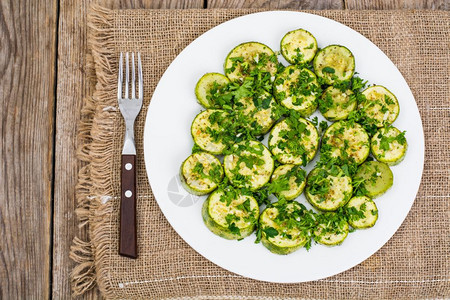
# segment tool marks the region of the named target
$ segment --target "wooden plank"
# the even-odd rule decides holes
[[[282,9],[343,9],[344,5],[342,0],[280,0],[276,1],[264,0],[207,0],[207,8],[259,8]]]
[[[345,9],[356,9],[360,10],[367,9],[371,10],[374,9],[380,10],[395,9],[429,9],[450,10],[450,1],[446,0],[345,0]]]
[[[113,9],[129,9],[133,8],[140,9],[138,8],[160,9],[178,9],[199,8],[203,8],[203,0],[140,0],[124,0],[116,1],[100,0],[92,1],[106,7]]]
[[[75,187],[77,180],[77,174],[80,166],[75,157],[76,145],[76,124],[79,117],[83,97],[94,89],[89,81],[85,78],[86,74],[86,14],[88,7],[88,1],[60,1],[58,37],[58,56],[57,65],[58,71],[57,90],[56,123],[55,170],[54,198],[58,200],[54,202],[54,216],[52,294],[54,299],[61,299],[70,298],[71,291],[70,284],[70,273],[75,264],[69,258],[70,245],[75,235],[86,239],[86,230],[78,230],[78,222],[74,211],[76,207],[75,192]]]
[[[71,294],[70,281],[70,273],[74,265],[68,256],[72,239],[76,236],[86,237],[86,231],[78,229],[78,222],[74,212],[76,207],[75,196],[75,185],[77,181],[77,175],[81,165],[76,158],[76,125],[79,119],[82,99],[93,92],[93,86],[87,77],[85,65],[87,49],[86,34],[86,16],[90,4],[96,3],[106,7],[118,9],[131,8],[203,8],[203,0],[163,1],[155,1],[123,0],[115,2],[104,0],[61,0],[60,5],[58,55],[57,107],[56,126],[55,172],[54,235],[53,260],[53,299],[69,299]],[[86,299],[97,299],[101,298],[99,291],[94,289],[82,297]]]
[[[0,151],[1,164],[0,171],[0,264],[0,299],[44,299],[50,297],[51,209],[52,203],[51,192],[54,119],[53,115],[54,103],[56,37],[56,1],[11,1],[0,1]]]

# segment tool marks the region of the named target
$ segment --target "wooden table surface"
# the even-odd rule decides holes
[[[86,14],[90,4],[95,3],[111,8],[206,8],[263,8],[284,9],[450,9],[450,0],[290,0],[267,1],[261,0],[125,0],[116,1],[96,0],[40,0],[34,1],[18,0],[5,0],[0,2],[0,131],[1,135],[0,152],[2,163],[0,170],[0,299],[20,299],[71,298],[69,274],[74,265],[68,255],[73,236],[86,237],[86,232],[80,229],[74,212],[76,205],[74,194],[78,171],[81,165],[76,158],[76,129],[83,97],[93,92],[93,83],[86,73]],[[83,297],[89,299],[102,297],[95,288]]]

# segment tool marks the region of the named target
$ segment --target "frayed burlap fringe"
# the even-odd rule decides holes
[[[114,118],[110,117],[111,111],[106,106],[115,107],[116,103],[108,103],[107,93],[117,87],[109,84],[115,80],[109,64],[114,54],[111,42],[113,33],[111,29],[112,25],[110,11],[99,6],[92,6],[88,19],[88,23],[90,47],[92,53],[89,57],[88,67],[95,68],[96,90],[92,97],[85,97],[81,114],[81,118],[78,125],[77,148],[77,159],[87,164],[79,171],[76,192],[77,207],[76,212],[80,222],[80,227],[88,226],[89,234],[88,241],[83,241],[77,237],[74,238],[70,256],[77,264],[71,274],[72,291],[74,296],[81,295],[96,285],[96,276],[108,276],[105,271],[95,264],[95,261],[101,261],[109,246],[105,239],[108,235],[108,222],[105,221],[112,208],[108,203],[102,203],[102,195],[108,195],[112,191],[108,190],[110,178],[104,176],[109,168],[111,155],[104,155],[110,149],[111,137],[97,129],[107,127],[114,129]],[[99,285],[100,290],[108,296],[108,286]],[[91,245],[96,245],[95,249]]]
[[[91,243],[83,241],[75,236],[69,257],[77,263],[71,273],[71,279],[73,283],[75,283],[72,287],[74,295],[80,295],[94,286],[96,282],[95,280],[94,261]]]

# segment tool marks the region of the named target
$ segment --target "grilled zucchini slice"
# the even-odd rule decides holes
[[[285,34],[281,41],[280,45],[281,53],[288,62],[292,64],[300,64],[310,62],[314,57],[318,49],[317,42],[314,36],[309,32],[303,29],[296,29]]]
[[[182,185],[189,193],[197,195],[205,195],[217,188],[217,184],[222,181],[224,174],[222,166],[219,160],[215,156],[205,152],[197,152],[188,157],[182,164],[180,170],[180,176]]]
[[[225,174],[233,185],[240,188],[248,188],[253,191],[259,189],[269,181],[274,168],[274,162],[270,152],[262,143],[255,141],[244,141],[234,145],[230,150],[232,152],[224,157],[224,164]]]
[[[342,169],[336,165],[333,165],[329,170],[322,168],[316,168],[311,171],[307,178],[305,193],[306,198],[313,206],[322,211],[334,211],[343,206],[350,200],[353,190],[351,177],[345,175]]]
[[[369,154],[370,150],[369,136],[362,126],[355,122],[343,121],[338,121],[330,126],[325,132],[322,139],[321,153],[327,157],[335,158],[339,164],[349,162],[360,164],[366,160]]]
[[[357,102],[351,90],[347,90],[344,92],[337,88],[330,86],[324,92],[319,100],[319,109],[322,114],[327,120],[332,121],[336,121],[343,120],[347,119],[350,113],[355,110],[357,106]]]
[[[303,191],[305,186],[306,180],[306,173],[300,166],[291,164],[281,165],[275,169],[272,175],[271,183],[274,188],[274,194],[279,198],[283,198],[287,200],[292,200],[298,197]]]
[[[337,81],[341,81],[348,80],[353,76],[355,69],[355,60],[353,55],[351,51],[347,48],[343,46],[339,45],[329,45],[318,52],[314,59],[313,64],[314,70],[317,76],[323,79],[327,84],[331,85]]]
[[[344,241],[348,234],[349,230],[349,226],[346,220],[341,216],[335,213],[325,213],[317,216],[317,220],[318,224],[314,232],[314,240],[319,243],[325,245],[330,246],[339,245]]]
[[[305,165],[313,159],[317,151],[319,142],[319,136],[317,130],[313,124],[306,119],[300,118],[297,120],[293,118],[287,118],[276,124],[271,131],[268,142],[269,148],[278,161],[283,164]]]
[[[261,231],[261,242],[267,249],[274,253],[284,255],[289,254],[301,248],[310,240],[308,232],[298,226],[304,213],[299,203],[295,201],[286,202],[284,201],[279,201],[266,208],[261,214],[259,220],[259,227]]]
[[[396,119],[400,111],[400,107],[397,99],[394,94],[384,87],[379,85],[375,85],[377,86],[372,86],[364,90],[362,93],[366,98],[359,104],[359,108],[364,111],[366,118],[372,123],[378,127],[386,126],[392,124]]]
[[[346,212],[348,216],[348,221],[350,225],[354,228],[359,229],[369,228],[374,226],[378,218],[378,210],[376,205],[374,201],[370,198],[366,196],[358,196],[350,199],[346,206]]]
[[[233,190],[226,191],[222,190],[216,190],[206,199],[202,207],[202,216],[205,224],[210,231],[217,235],[226,239],[241,239],[250,235],[255,229],[259,215],[259,207],[255,198],[251,196],[240,194]]]
[[[222,110],[214,109],[208,109],[198,114],[194,119],[191,126],[191,134],[195,143],[204,151],[214,154],[222,154],[226,148],[226,144],[222,141],[225,134],[224,126],[224,122],[229,114]]]
[[[198,101],[203,107],[208,108],[222,108],[222,103],[218,103],[218,99],[223,93],[230,81],[227,77],[222,74],[218,73],[207,73],[200,78],[196,85],[195,92],[196,97]],[[231,101],[231,94],[230,99]]]
[[[241,98],[235,101],[234,109],[242,111],[244,115],[249,116],[250,122],[247,124],[252,132],[255,136],[260,135],[267,133],[276,121],[278,117],[277,118],[277,114],[278,104],[269,92],[264,91],[261,93],[253,97],[247,97]]]
[[[256,42],[247,42],[239,45],[230,51],[225,60],[224,67],[226,76],[232,81],[244,82],[245,77],[250,76],[251,72],[258,68],[262,72],[269,72],[273,76],[276,74],[278,61],[272,49],[262,43]]]
[[[393,174],[388,165],[384,163],[376,161],[368,161],[359,166],[354,178],[355,183],[359,183],[360,189],[363,194],[372,198],[375,198],[385,193],[393,184]]]
[[[383,162],[390,166],[399,164],[404,158],[407,150],[408,145],[405,137],[405,133],[399,132],[401,131],[394,127],[380,128],[371,140],[371,150],[373,155],[378,161]]]
[[[316,110],[318,103],[317,99],[321,93],[321,89],[317,81],[315,74],[309,70],[298,66],[293,65],[285,68],[277,77],[274,82],[274,95],[278,102],[285,107],[299,112],[302,117],[308,117]]]

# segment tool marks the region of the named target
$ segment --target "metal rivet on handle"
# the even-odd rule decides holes
[[[132,168],[132,164],[130,163],[126,163],[125,166],[126,171],[127,170],[131,170]]]
[[[129,198],[133,195],[132,194],[131,190],[127,190],[126,192],[125,190],[125,197]]]

